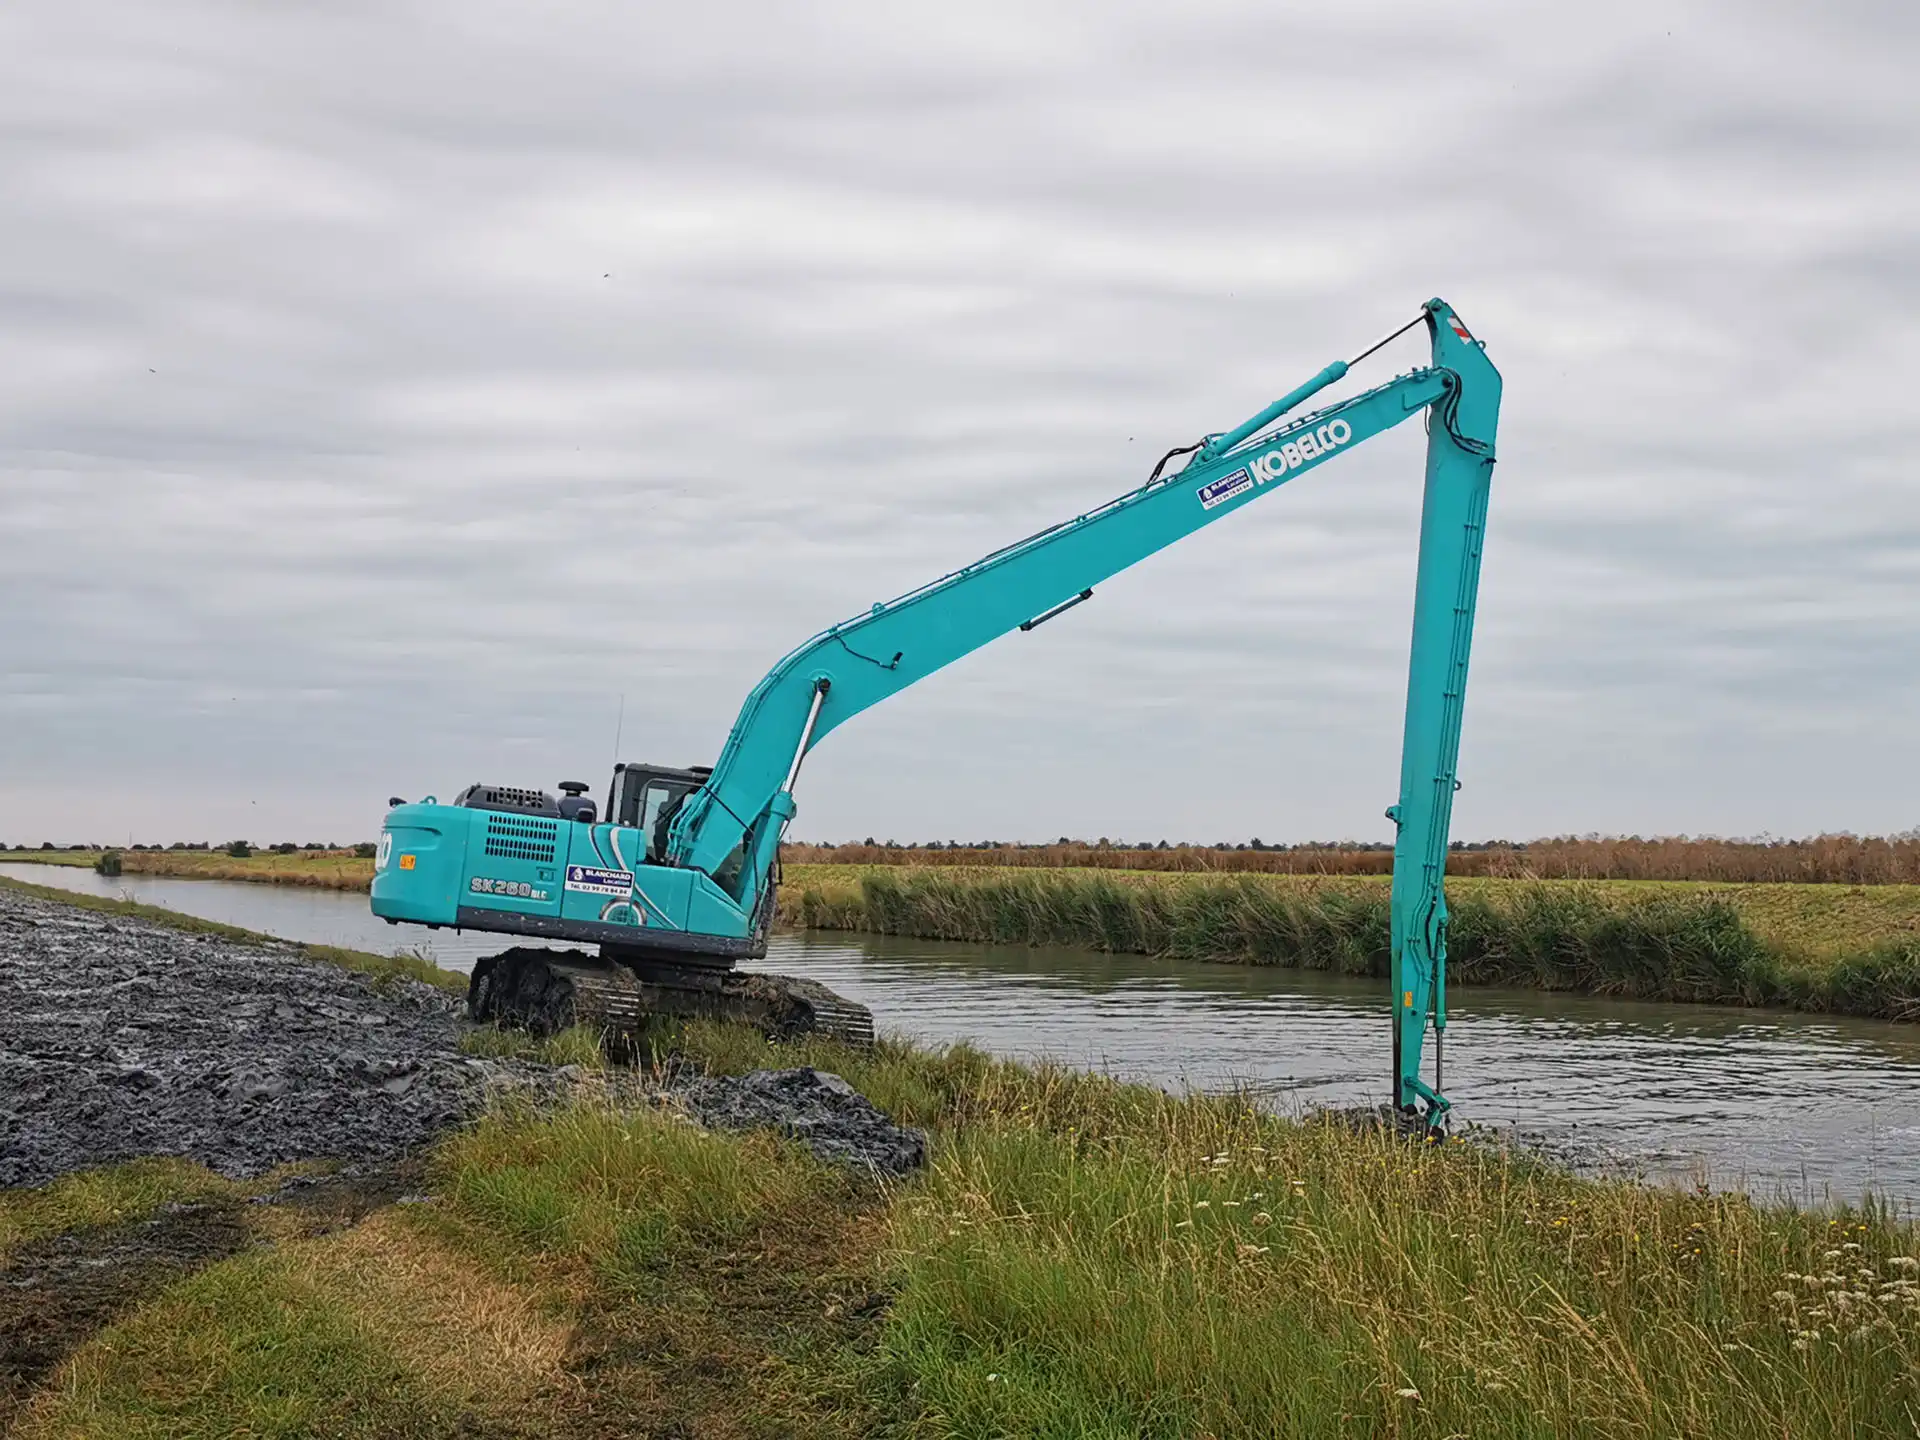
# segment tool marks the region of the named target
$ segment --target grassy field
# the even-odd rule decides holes
[[[1920,884],[1920,833],[1885,836],[1827,834],[1797,839],[1731,840],[1718,837],[1561,836],[1515,843],[1496,841],[1449,851],[1448,876],[1604,880],[1698,880],[1721,884],[1785,883]],[[1062,840],[1051,844],[898,845],[867,842],[835,845],[789,843],[781,848],[787,864],[875,864],[980,868],[1111,869],[1191,873],[1256,873],[1327,876],[1388,874],[1393,866],[1390,849],[1337,844],[1210,846]]]
[[[244,858],[231,857],[223,851],[136,851],[116,851],[124,874],[146,874],[198,879],[237,880],[347,890],[365,890],[370,886],[374,863],[371,858],[360,858],[347,851],[298,852],[286,855],[257,852]],[[57,864],[94,868],[102,851],[10,851],[0,856],[0,861]]]
[[[351,1230],[253,1249],[172,1286],[93,1336],[29,1400],[17,1436],[864,1435],[939,1436],[1911,1436],[1920,1397],[1920,1235],[1879,1209],[1812,1214],[1721,1196],[1575,1179],[1516,1154],[1278,1120],[1235,1098],[1179,1098],[1082,1074],[994,1062],[975,1052],[775,1047],[742,1032],[697,1026],[679,1038],[683,1056],[718,1071],[809,1060],[842,1073],[889,1111],[932,1131],[931,1170],[907,1183],[883,1186],[825,1166],[776,1137],[710,1135],[654,1108],[624,1109],[590,1087],[557,1113],[503,1106],[430,1156],[423,1203],[385,1209]],[[152,1209],[158,1171],[122,1169],[46,1192],[0,1196],[0,1226],[39,1225],[54,1212],[81,1226]],[[222,1183],[176,1168],[173,1180],[196,1197]]]

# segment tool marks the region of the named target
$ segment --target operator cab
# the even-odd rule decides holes
[[[703,786],[712,772],[711,766],[675,768],[643,764],[617,764],[608,795],[605,822],[641,831],[646,841],[643,863],[656,864],[665,856],[671,823],[686,797]],[[600,820],[595,800],[585,794],[588,787],[582,782],[564,781],[558,787],[563,793],[558,799],[542,790],[483,784],[468,786],[453,802],[456,806],[592,824]]]
[[[712,767],[700,766],[681,769],[641,764],[617,764],[614,771],[607,806],[608,822],[642,831],[646,840],[645,863],[659,863],[666,852],[668,834],[674,815],[687,796],[705,784]]]

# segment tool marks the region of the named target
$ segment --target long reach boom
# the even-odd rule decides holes
[[[1447,918],[1443,879],[1501,387],[1499,374],[1449,305],[1432,299],[1416,319],[1350,361],[1335,362],[1237,427],[1169,453],[1192,459],[1113,500],[823,631],[780,660],[749,694],[711,771],[620,766],[603,824],[573,784],[567,801],[503,787],[471,787],[456,805],[489,813],[487,837],[476,830],[467,849],[505,860],[508,846],[533,844],[531,864],[551,882],[562,864],[559,820],[585,833],[564,846],[566,879],[549,895],[539,881],[447,872],[462,892],[454,914],[423,901],[389,864],[389,851],[420,831],[446,836],[438,804],[398,805],[389,816],[376,875],[374,909],[389,918],[593,941],[646,982],[673,983],[646,968],[670,954],[681,971],[763,953],[780,837],[795,812],[792,791],[807,751],[845,721],[1008,631],[1029,630],[1090,598],[1096,584],[1412,416],[1426,413],[1429,433],[1399,794],[1387,814],[1396,824],[1391,913],[1395,1107],[1434,1123],[1450,1108],[1440,1088]],[[1294,419],[1286,417],[1396,335],[1423,322],[1431,339],[1431,364]],[[516,961],[514,988],[552,991],[554,979]],[[1428,1024],[1436,1031],[1433,1084],[1423,1079],[1422,1048]],[[510,839],[500,815],[521,815]],[[405,857],[417,878],[419,851]]]

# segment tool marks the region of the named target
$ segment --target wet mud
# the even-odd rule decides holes
[[[696,1077],[679,1082],[668,1093],[704,1126],[713,1129],[771,1128],[801,1142],[819,1158],[885,1176],[901,1176],[925,1163],[928,1142],[922,1131],[897,1125],[840,1076],[804,1067],[784,1070],[763,1070],[736,1077]]]
[[[491,1086],[522,1080],[521,1067],[460,1054],[461,1001],[424,983],[402,979],[381,982],[302,956],[297,948],[249,944],[75,908],[0,888],[0,1130],[0,1187],[41,1184],[72,1171],[148,1156],[184,1156],[231,1178],[250,1178],[289,1162],[313,1159],[391,1160],[479,1111]]]

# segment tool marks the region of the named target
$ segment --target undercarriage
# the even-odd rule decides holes
[[[518,947],[478,961],[469,982],[469,1014],[474,1021],[511,1024],[545,1036],[581,1024],[601,1034],[603,1045],[616,1054],[637,1044],[652,1019],[716,1019],[750,1024],[777,1041],[812,1035],[868,1050],[875,1041],[872,1012],[816,982],[798,978],[696,965],[678,965],[624,954],[618,959],[583,951]]]

